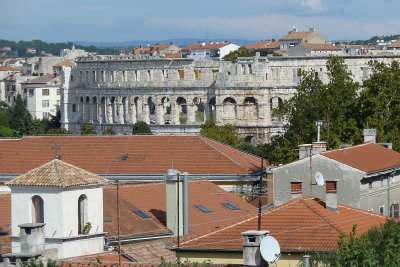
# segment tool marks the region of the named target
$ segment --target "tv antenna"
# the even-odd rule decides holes
[[[262,239],[260,246],[260,250],[262,258],[268,263],[273,263],[277,261],[280,257],[281,253],[280,247],[278,242],[274,237],[270,236],[267,236]]]

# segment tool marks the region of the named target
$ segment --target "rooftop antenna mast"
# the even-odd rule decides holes
[[[260,178],[260,182],[258,196],[258,231],[261,231],[261,211],[262,207],[261,200],[262,187],[263,169],[263,158],[261,155],[261,165]]]

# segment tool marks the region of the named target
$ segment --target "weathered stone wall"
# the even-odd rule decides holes
[[[223,61],[197,61],[190,59],[139,59],[128,56],[98,56],[78,58],[71,72],[70,87],[63,87],[63,99],[68,99],[62,103],[63,111],[63,126],[78,134],[83,121],[93,123],[99,133],[111,125],[117,133],[131,134],[131,125],[139,120],[149,123],[156,134],[179,134],[198,133],[202,122],[213,117],[221,124],[231,123],[237,126],[242,137],[251,142],[268,142],[273,135],[283,132],[285,123],[271,116],[271,110],[294,95],[299,81],[298,69],[314,70],[324,82],[328,81],[326,66],[327,57],[265,57],[239,58],[236,64]],[[356,81],[361,82],[372,74],[368,62],[373,59],[387,63],[400,59],[400,57],[378,57],[355,56],[344,58]]]

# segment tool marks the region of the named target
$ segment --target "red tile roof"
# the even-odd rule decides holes
[[[314,32],[290,32],[290,33],[280,39],[281,40],[303,40],[303,38],[304,38],[313,33]]]
[[[162,256],[166,262],[176,262],[176,253],[166,248],[166,246],[170,244],[177,239],[173,237],[169,238],[154,240],[147,242],[143,242],[135,244],[123,245],[122,250],[137,262],[148,263],[160,263]]]
[[[171,46],[171,44],[160,44],[150,47],[149,53],[151,53],[151,54],[163,49],[167,48]]]
[[[256,49],[274,49],[279,48],[280,42],[257,42],[259,43],[252,44],[245,47],[245,48],[249,50]]]
[[[218,186],[207,180],[193,180],[189,182],[189,231],[191,235],[203,233],[210,230],[214,230],[219,228],[234,220],[239,220],[244,217],[255,214],[257,210],[255,207],[245,202],[238,197],[222,189]],[[147,183],[149,184],[129,185],[124,185],[120,187],[120,198],[123,203],[121,206],[121,221],[126,222],[126,233],[143,236],[148,235],[157,235],[169,233],[166,229],[166,183]],[[116,186],[108,186],[104,188],[104,216],[115,216],[116,210],[115,192]],[[112,219],[112,222],[104,224],[105,231],[109,232],[109,236],[116,236],[116,219]],[[153,217],[152,219],[144,219],[130,211],[134,207],[141,210]],[[193,205],[203,205],[214,212],[205,214]],[[231,210],[224,206],[221,202],[228,202],[239,208],[239,210]],[[126,204],[126,208],[122,207]]]
[[[34,84],[46,84],[54,79],[58,79],[60,77],[55,77],[54,74],[49,74],[41,76],[40,77],[29,80],[25,83]]]
[[[76,257],[67,258],[61,259],[59,261],[59,266],[72,266],[90,266],[88,265],[96,266],[95,264],[99,262],[103,263],[105,265],[100,265],[102,266],[106,266],[105,264],[111,264],[118,265],[119,259],[119,257],[118,252],[114,251],[109,251],[111,252],[104,252],[96,254],[87,255]],[[130,263],[133,261],[129,260],[122,252],[121,259],[121,263]]]
[[[337,149],[324,152],[321,152],[321,155],[340,162],[360,170],[368,173],[376,171],[395,167],[400,165],[400,153],[393,150],[387,148],[378,144],[371,143],[367,143],[345,148]]]
[[[52,66],[55,67],[60,67],[64,66],[68,67],[72,67],[73,63],[72,64],[72,60],[68,59],[66,60],[65,60],[54,65]]]
[[[61,187],[63,188],[77,186],[99,184],[105,184],[108,180],[104,178],[92,173],[57,159],[55,159],[38,167],[5,183],[8,186],[38,186]]]
[[[207,49],[212,50],[216,50],[228,45],[232,43],[227,42],[229,43],[220,43],[206,44],[202,45],[201,43],[192,45],[182,49],[183,50],[202,50]]]
[[[0,66],[0,71],[17,71],[22,72],[22,70],[20,69],[9,66]]]
[[[179,58],[183,57],[181,55],[181,53],[165,53],[164,56],[165,54],[165,58]]]
[[[398,40],[394,42],[389,45],[388,48],[400,48],[400,40]]]
[[[341,234],[349,234],[352,230],[354,224],[357,224],[357,233],[361,234],[375,226],[379,226],[385,223],[387,217],[385,216],[339,204],[338,209],[339,213],[326,209],[324,201],[313,197],[302,197],[277,206],[262,213],[262,230],[266,230],[270,231],[270,235],[276,238],[280,245],[282,251],[322,251],[335,250]],[[242,238],[241,233],[250,230],[257,230],[258,216],[253,216],[238,223],[233,223],[229,226],[185,241],[180,244],[180,249],[197,249],[202,250],[206,249],[229,250],[242,250]]]
[[[8,231],[8,234],[11,234],[11,230],[7,227],[11,224],[11,195],[9,194],[7,195],[0,195],[0,226],[2,231]],[[11,241],[9,237],[5,236],[0,236],[0,254],[11,252]]]
[[[341,49],[337,47],[332,44],[328,43],[322,44],[316,44],[302,43],[299,45],[301,45],[310,49],[310,50],[314,50],[335,51],[340,51]]]
[[[245,175],[260,171],[260,159],[256,157],[200,136],[40,136],[17,139],[0,139],[0,174],[22,174],[55,158],[52,148],[56,142],[61,148],[61,160],[96,174],[165,174],[167,169],[171,169],[172,165],[176,169],[189,172],[191,174],[236,174]],[[119,159],[124,155],[129,155],[125,162]]]

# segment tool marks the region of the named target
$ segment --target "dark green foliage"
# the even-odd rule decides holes
[[[142,121],[139,121],[135,123],[132,128],[132,134],[135,135],[152,135],[151,129],[147,123]]]
[[[234,63],[236,63],[238,57],[250,57],[255,56],[255,52],[249,51],[244,47],[243,46],[238,49],[239,50],[233,51],[224,56],[222,59],[226,61],[230,61]]]
[[[17,137],[18,135],[16,131],[7,127],[4,126],[0,126],[0,137]]]
[[[54,260],[48,260],[47,264],[44,264],[43,261],[40,261],[36,262],[36,261],[32,259],[26,264],[21,265],[24,267],[57,267],[58,265],[56,261]]]
[[[317,127],[314,123],[319,120],[323,120],[329,124],[329,128],[322,128],[321,133],[321,140],[327,140],[330,147],[337,147],[343,143],[356,144],[362,142],[362,126],[360,120],[357,95],[357,91],[359,87],[358,83],[353,82],[350,71],[348,71],[343,58],[335,57],[331,57],[327,62],[327,69],[329,80],[328,84],[324,84],[319,78],[317,72],[311,71],[300,71],[299,75],[301,79],[294,97],[286,101],[273,111],[273,115],[280,117],[286,116],[288,118],[290,125],[287,131],[283,136],[273,138],[272,142],[263,146],[264,153],[267,157],[269,161],[277,164],[289,162],[297,158],[297,153],[292,150],[302,143],[311,143],[317,139]]]
[[[105,129],[102,133],[104,135],[115,135],[115,132],[112,127],[109,127]]]
[[[52,129],[61,128],[61,112],[59,107],[57,107],[56,115],[51,115],[50,118],[48,126],[49,126],[49,129]]]
[[[11,109],[9,109],[10,121],[10,128],[15,130],[17,131],[19,135],[27,135],[31,134],[32,129],[33,125],[33,120],[31,115],[25,106],[20,94],[18,94],[16,100],[15,106]]]
[[[25,41],[21,41],[17,42],[5,40],[0,39],[0,47],[4,47],[7,46],[11,48],[11,51],[7,51],[3,57],[27,57],[40,56],[41,51],[45,51],[47,53],[51,53],[54,55],[59,55],[61,49],[71,49],[73,42],[59,43],[47,43],[40,40]],[[76,45],[76,49],[83,49],[89,52],[96,52],[99,54],[107,55],[118,54],[120,53],[121,47],[115,47],[111,48],[90,46],[86,46]],[[36,48],[37,53],[35,54],[26,53],[26,48]],[[128,47],[123,49],[127,50],[133,49]]]
[[[398,34],[396,35],[378,36],[374,36],[367,40],[359,40],[351,42],[351,44],[364,45],[373,44],[377,42],[377,40],[381,40],[382,39],[386,42],[390,40],[396,40],[400,35]]]
[[[200,133],[201,135],[212,139],[222,143],[228,145],[235,147],[237,147],[244,141],[239,137],[238,137],[236,133],[237,129],[234,125],[230,124],[222,125],[224,126],[219,126],[217,125],[215,120],[207,120],[203,125],[202,123]]]
[[[5,110],[0,109],[0,126],[1,126],[9,128],[10,126],[9,120],[8,118],[7,111]]]
[[[336,251],[325,253],[311,253],[310,262],[312,266],[329,266],[333,267],[346,266],[369,266],[373,267],[384,266],[400,266],[400,221],[388,220],[384,225],[370,229],[367,233],[365,233],[360,236],[356,234],[356,225],[354,225],[352,232],[347,236],[343,235],[338,243],[338,250]]]
[[[49,129],[47,132],[47,134],[58,135],[72,134],[71,131],[61,128],[52,128],[54,129]]]
[[[84,135],[93,135],[97,134],[93,125],[89,123],[85,122],[81,125],[81,134]]]
[[[242,142],[238,147],[238,149],[245,152],[253,155],[260,156],[261,154],[261,147],[259,146],[254,145],[248,142]]]

